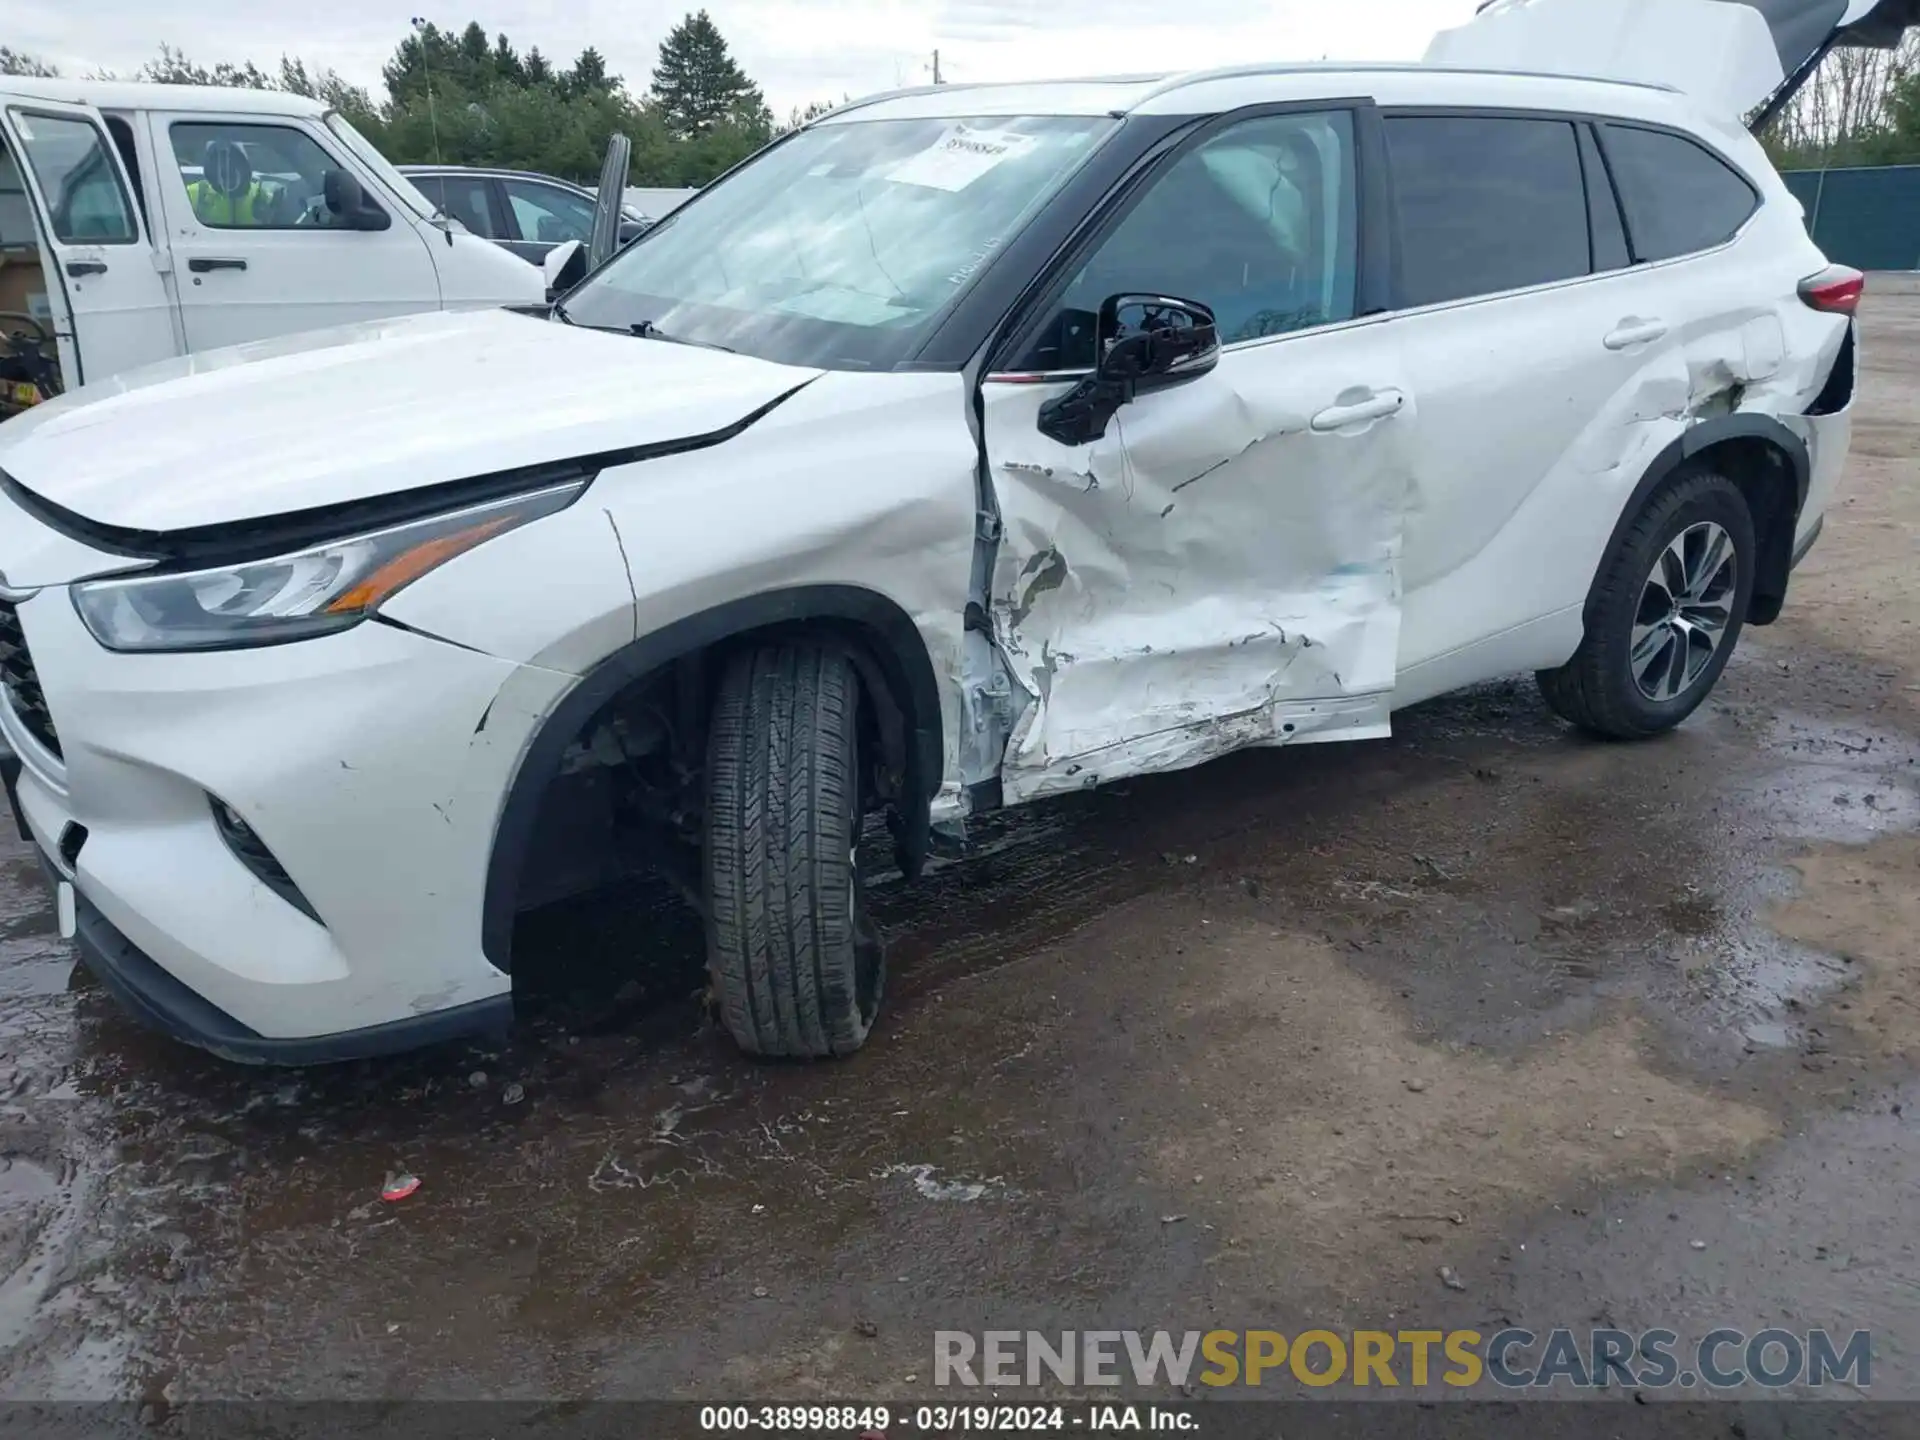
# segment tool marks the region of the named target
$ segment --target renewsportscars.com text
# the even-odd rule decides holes
[[[1166,1386],[1253,1387],[1296,1383],[1311,1387],[1398,1388],[1495,1386],[1505,1389],[1681,1388],[1871,1386],[1871,1332],[1717,1329],[1686,1345],[1673,1330],[1557,1329],[1543,1333],[1510,1327],[1490,1334],[1467,1330],[1250,1331],[935,1332],[933,1378],[938,1386]]]

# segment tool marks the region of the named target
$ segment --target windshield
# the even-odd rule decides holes
[[[325,122],[339,139],[393,191],[422,218],[431,218],[437,213],[435,207],[404,174],[399,171],[338,112],[328,112]]]
[[[664,337],[720,346],[787,363],[846,369],[887,368],[911,356],[952,301],[1116,122],[1106,117],[994,117],[975,120],[888,120],[821,125],[796,134],[655,226],[564,302],[567,320],[622,330],[645,323]]]

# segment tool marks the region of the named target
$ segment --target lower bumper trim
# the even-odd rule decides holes
[[[505,1032],[511,1024],[513,1008],[510,994],[362,1029],[311,1037],[278,1038],[260,1035],[182,983],[135,946],[83,896],[76,892],[76,944],[85,967],[141,1022],[171,1037],[237,1063],[291,1066],[321,1065],[390,1054],[477,1034]]]

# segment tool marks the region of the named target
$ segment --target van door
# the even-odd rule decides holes
[[[1247,746],[1386,736],[1400,631],[1400,564],[1414,407],[1389,326],[1376,318],[1360,278],[1358,145],[1368,111],[1331,107],[1223,117],[1170,158],[1040,301],[982,387],[986,454],[1001,530],[990,597],[994,636],[1028,702],[1008,746],[1001,774],[1004,796],[1015,802],[1149,772],[1177,770]],[[1060,440],[1047,409],[1096,363],[1098,312],[1117,294],[1195,301],[1213,310],[1224,347],[1216,370],[1123,403],[1090,444]]]
[[[160,170],[154,188],[168,218],[188,350],[196,351],[318,328],[437,309],[440,305],[439,279],[424,236],[390,198],[367,187],[366,202],[386,222],[383,229],[352,228],[327,205],[328,176],[335,171],[359,179],[357,168],[336,152],[332,138],[299,118],[178,113],[149,116]]]
[[[5,104],[3,120],[8,150],[18,159],[32,207],[62,370],[71,386],[177,354],[173,312],[157,259],[161,254],[146,229],[122,163],[98,112],[89,106],[25,99]]]
[[[1920,23],[1920,0],[1489,0],[1468,24],[1436,34],[1426,57],[1429,63],[1460,67],[1584,76],[1662,85],[1684,91],[1722,119],[1764,121],[1786,104],[1831,47],[1896,48],[1908,28]]]

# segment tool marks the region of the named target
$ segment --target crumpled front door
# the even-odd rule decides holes
[[[987,453],[1003,530],[991,589],[995,639],[1030,701],[1007,749],[1001,783],[1009,803],[1191,765],[1246,746],[1385,736],[1400,631],[1400,548],[1410,471],[1407,445],[1413,410],[1387,330],[1373,322],[1229,350],[1213,374],[1123,405],[1099,441],[1071,449],[1039,433],[1038,409],[1067,385],[990,380],[984,385]]]

